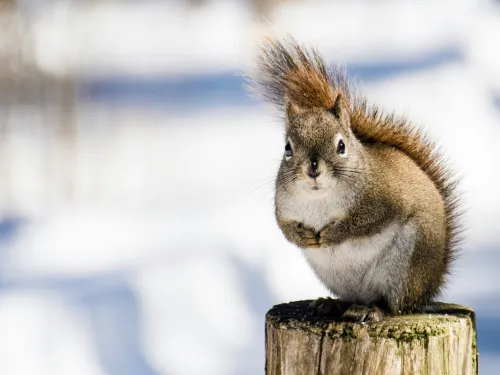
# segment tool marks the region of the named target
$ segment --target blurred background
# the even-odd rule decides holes
[[[273,219],[273,179],[283,153],[283,130],[273,109],[247,93],[242,75],[250,68],[253,54],[264,33],[278,36],[290,33],[300,41],[316,46],[330,64],[346,64],[350,78],[356,80],[371,101],[407,115],[437,140],[463,178],[467,234],[464,250],[442,300],[469,305],[477,311],[481,374],[497,374],[500,367],[500,234],[498,230],[500,178],[500,2],[483,0],[425,1],[235,0],[93,1],[0,1],[0,371],[1,375],[36,374],[65,375],[262,374],[264,370],[264,314],[275,303],[327,295],[304,261],[299,250],[285,241]]]

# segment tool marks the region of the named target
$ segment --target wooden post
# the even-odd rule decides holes
[[[454,304],[435,303],[430,307],[431,313],[388,317],[377,323],[355,323],[336,321],[331,318],[310,317],[306,307],[312,301],[298,301],[274,306],[266,315],[266,375],[296,375],[300,374],[315,375],[340,374],[395,375],[422,374],[478,375],[478,356],[476,344],[475,314],[472,309]]]

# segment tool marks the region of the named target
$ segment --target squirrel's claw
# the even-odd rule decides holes
[[[306,248],[319,248],[322,246],[315,241],[309,241],[311,242],[306,242]]]

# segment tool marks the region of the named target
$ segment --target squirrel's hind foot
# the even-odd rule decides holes
[[[385,315],[383,310],[379,307],[374,305],[367,306],[363,305],[358,305],[351,302],[344,301],[328,297],[326,298],[319,298],[311,302],[308,307],[308,311],[311,316],[326,317],[331,317],[338,318],[345,321],[362,323],[377,322],[383,319]]]
[[[378,322],[384,318],[384,314],[383,310],[376,306],[367,306],[352,304],[342,315],[343,320],[354,322],[364,323],[373,322]]]
[[[344,314],[351,304],[349,303],[328,297],[326,298],[319,298],[311,302],[308,307],[309,314],[312,316],[323,316],[340,317]]]

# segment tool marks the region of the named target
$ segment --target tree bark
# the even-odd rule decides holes
[[[299,301],[275,306],[266,314],[266,375],[277,375],[308,374],[315,375],[337,374],[398,375],[416,374],[427,375],[435,374],[466,375],[478,375],[478,356],[476,344],[475,313],[470,308],[453,304],[435,303],[427,308],[425,314],[417,314],[386,317],[382,322],[368,323],[358,323],[344,322],[330,318],[308,316],[307,306],[312,301]]]

